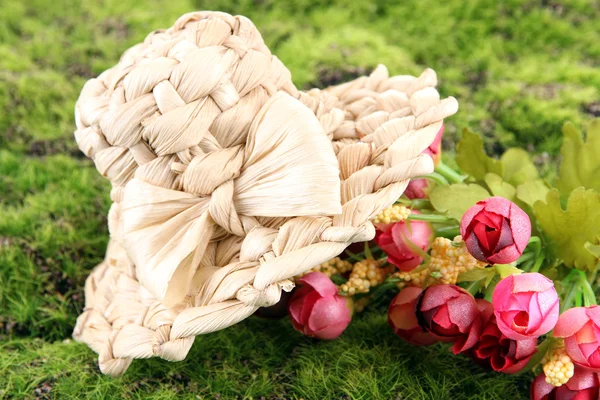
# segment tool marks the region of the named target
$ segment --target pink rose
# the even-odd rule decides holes
[[[325,274],[318,272],[313,272],[298,280],[303,286],[296,290],[289,303],[289,312],[294,328],[308,336],[326,340],[334,339],[341,335],[351,321],[351,312],[346,298],[338,295],[337,287]]]
[[[561,314],[552,334],[556,337],[564,338],[565,347],[567,352],[573,363],[585,368],[600,372],[600,307],[595,305],[588,307],[578,307],[569,309]]]
[[[516,340],[523,340],[532,337],[536,338],[552,330],[557,323],[559,312],[559,299],[552,281],[538,273],[524,273],[517,275],[511,275],[500,281],[493,292],[492,302],[499,329],[508,338]]]
[[[416,287],[408,287],[401,290],[399,294],[394,297],[390,304],[388,311],[388,323],[393,329],[396,335],[408,342],[415,345],[430,345],[439,341],[434,335],[424,330],[419,324],[415,312],[416,300],[423,291],[423,289]]]
[[[434,285],[425,289],[417,299],[416,308],[416,315],[420,325],[426,330],[438,337],[440,341],[455,342],[451,350],[456,354],[468,350],[476,344],[481,332],[481,320],[476,302],[472,295],[464,289],[454,285]]]
[[[425,251],[429,246],[433,231],[428,223],[421,221],[410,221],[410,225],[403,221],[383,227],[377,234],[374,240],[377,245],[387,254],[389,263],[394,265],[399,269],[406,272],[411,271],[420,264],[424,260],[421,256],[415,253],[414,249],[419,248]],[[416,210],[412,213],[418,213]]]
[[[442,139],[444,132],[444,125],[442,125],[435,138],[431,145],[422,152],[429,155],[430,155],[434,162],[436,166],[440,163],[442,156]]]
[[[510,339],[503,334],[498,328],[492,304],[486,300],[478,299],[477,304],[480,311],[483,325],[482,332],[477,343],[468,353],[474,361],[480,365],[490,368],[498,372],[510,374],[515,373],[523,369],[536,352],[537,338],[529,338],[522,340],[516,340]]]
[[[415,179],[410,181],[407,187],[404,192],[407,198],[412,199],[420,199],[427,198],[429,185],[428,181],[424,177],[419,179]]]
[[[589,371],[576,366],[574,371],[574,375],[563,386],[556,387],[546,382],[544,372],[536,377],[531,387],[530,396],[530,400],[598,400],[599,396],[600,380],[598,374]]]
[[[492,264],[507,264],[516,260],[520,257],[527,245],[531,235],[531,224],[528,215],[511,201],[501,197],[493,197],[478,202],[463,215],[460,225],[461,234],[469,252],[478,260]]]

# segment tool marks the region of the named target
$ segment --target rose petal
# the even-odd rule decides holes
[[[450,321],[458,327],[460,331],[464,333],[469,330],[474,321],[478,319],[479,313],[474,300],[470,295],[464,295],[449,301],[447,305]]]
[[[598,386],[598,378],[594,372],[576,366],[574,376],[565,384],[570,390],[575,391],[579,391]]]
[[[514,242],[511,229],[508,222],[505,218],[502,223],[502,227],[498,241],[496,246],[494,250],[496,252],[500,251],[500,250],[512,245]]]
[[[507,303],[511,300],[514,283],[514,275],[510,275],[502,280],[496,285],[492,297],[492,302],[495,312],[506,309]]]
[[[310,330],[314,332],[322,330],[328,326],[342,322],[349,324],[351,319],[350,312],[345,299],[337,295],[336,297],[322,298],[317,301],[314,305],[311,313],[308,319],[308,326]]]
[[[531,400],[541,400],[545,398],[556,388],[549,383],[545,382],[545,375],[546,374],[542,373],[537,376],[532,384],[531,388],[530,395]]]
[[[419,326],[415,313],[414,308],[409,305],[399,305],[390,307],[388,315],[388,321],[394,329],[404,329],[402,330],[412,329],[417,326]]]
[[[555,287],[552,281],[543,275],[534,271],[533,273],[523,273],[519,275],[515,276],[514,284],[512,290],[513,293],[526,292],[533,292],[531,291],[540,292],[545,291]]]
[[[524,251],[528,243],[531,236],[531,222],[528,215],[514,203],[511,203],[510,216],[510,224],[513,237],[516,246],[520,253]]]
[[[342,321],[337,323],[332,324],[320,330],[312,332],[312,336],[322,340],[332,340],[340,336],[348,326],[349,322]]]
[[[563,338],[574,335],[578,331],[590,320],[585,308],[581,307],[574,307],[576,308],[571,308],[565,311],[561,314],[554,329],[553,336],[560,338]]]
[[[488,261],[481,247],[477,238],[474,233],[472,233],[465,238],[464,237],[464,241],[468,251],[473,257],[480,261],[488,263]]]
[[[593,321],[596,326],[600,327],[600,306],[594,305],[585,308],[588,317]]]
[[[420,311],[428,311],[445,304],[452,299],[459,296],[461,292],[457,286],[451,285],[435,285],[428,288],[423,292],[419,307]]]
[[[488,212],[492,212],[500,215],[506,218],[510,218],[510,213],[512,202],[502,197],[495,196],[485,200],[485,210]]]
[[[587,360],[581,351],[577,342],[574,336],[571,336],[564,339],[565,348],[568,355],[574,363],[583,366],[587,366],[588,363]]]
[[[470,230],[470,225],[472,221],[478,214],[480,212],[484,209],[484,202],[478,202],[466,211],[461,219],[460,226],[460,232],[463,238],[467,236]]]
[[[328,276],[319,272],[312,272],[299,279],[299,283],[307,285],[313,288],[321,297],[333,296],[337,294],[337,288]]]
[[[514,244],[500,250],[488,257],[488,262],[491,264],[507,264],[512,262],[516,260],[520,257],[522,253],[518,251]]]

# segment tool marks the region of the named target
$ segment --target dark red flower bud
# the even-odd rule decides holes
[[[531,224],[528,215],[511,201],[501,197],[492,197],[474,204],[463,216],[460,225],[461,234],[471,255],[481,261],[493,264],[505,264],[513,262],[519,258],[527,245],[531,235]]]
[[[455,285],[435,285],[424,290],[417,300],[416,313],[418,322],[423,328],[437,336],[441,341],[454,342],[452,350],[455,354],[468,350],[475,345],[481,332],[481,320],[475,299],[469,292]]]
[[[396,335],[408,342],[415,345],[431,345],[439,340],[434,335],[426,331],[419,325],[415,312],[416,300],[423,291],[423,289],[416,287],[406,287],[391,301],[388,311],[388,323],[393,329]]]
[[[598,400],[600,397],[600,382],[599,375],[593,372],[575,365],[574,375],[563,385],[559,387],[555,387],[549,383],[546,382],[544,372],[537,376],[531,386],[530,395],[530,400]]]
[[[485,300],[478,299],[476,301],[480,311],[483,329],[478,342],[470,351],[470,355],[477,364],[493,369],[498,372],[509,373],[514,373],[519,371],[524,368],[536,351],[537,338],[527,338],[523,340],[516,340],[510,339],[503,334],[498,327],[492,303]]]

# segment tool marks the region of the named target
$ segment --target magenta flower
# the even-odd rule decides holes
[[[595,305],[588,307],[578,307],[569,309],[561,314],[554,329],[554,336],[564,338],[565,347],[567,352],[573,363],[600,373],[600,306]]]
[[[351,321],[351,312],[346,298],[338,295],[337,287],[325,274],[318,272],[312,272],[297,281],[304,285],[296,291],[289,303],[288,309],[294,328],[308,336],[326,340],[334,339],[341,335]]]
[[[425,251],[429,246],[433,231],[428,223],[421,221],[411,221],[410,224],[402,221],[384,227],[382,231],[378,231],[374,241],[387,255],[388,262],[404,272],[409,272],[421,264],[423,258],[415,252],[415,248],[419,248]],[[418,213],[416,210],[412,213]]]
[[[475,345],[480,335],[482,323],[477,305],[472,295],[464,289],[454,285],[435,285],[429,287],[418,297],[416,305],[416,313],[417,319],[422,327],[436,336],[442,341],[454,343],[452,350],[455,354],[468,350]]]
[[[480,365],[490,368],[498,372],[510,374],[515,373],[523,369],[536,352],[537,338],[529,338],[522,340],[516,340],[510,339],[503,334],[498,328],[492,304],[486,300],[478,299],[477,304],[479,308],[483,325],[482,332],[477,343],[468,353],[474,361]]]
[[[598,400],[599,396],[600,380],[598,374],[593,372],[576,366],[573,377],[568,380],[567,383],[559,387],[556,387],[546,382],[544,373],[539,374],[535,379],[531,386],[530,395],[530,400]]]
[[[505,278],[497,284],[492,297],[492,302],[499,330],[508,338],[516,340],[522,340],[533,337],[538,337],[552,330],[557,323],[559,312],[559,299],[552,281],[539,273],[525,273],[518,275],[512,275]]]
[[[401,290],[399,294],[394,297],[390,304],[388,311],[388,323],[393,329],[396,335],[408,342],[415,345],[430,345],[439,341],[434,335],[424,330],[419,324],[415,312],[416,300],[423,291],[423,289],[416,287],[408,287]]]
[[[501,197],[492,197],[485,200],[478,202],[463,215],[460,225],[461,234],[469,252],[478,260],[492,264],[505,264],[510,263],[518,259],[525,249],[531,236],[531,224],[528,215],[511,201]]]

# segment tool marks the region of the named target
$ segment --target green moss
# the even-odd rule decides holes
[[[170,26],[179,15],[195,9],[217,9],[253,18],[273,52],[289,67],[298,87],[323,86],[366,73],[381,62],[394,74],[418,74],[425,66],[437,70],[441,93],[459,98],[460,113],[448,120],[444,142],[446,158],[464,126],[483,135],[487,148],[498,155],[506,146],[521,145],[536,153],[549,152],[549,157],[537,157],[550,172],[559,146],[560,128],[566,119],[580,126],[598,112],[600,77],[596,64],[600,56],[600,33],[596,27],[600,12],[593,0],[544,1],[530,0],[493,1],[427,0],[357,2],[350,0],[303,0],[282,2],[271,0],[156,0],[148,3],[135,0],[78,1],[70,0],[3,1],[0,6],[0,188],[0,341],[0,397],[115,398],[214,398],[218,393],[225,398],[289,397],[294,398],[326,398],[491,399],[524,398],[529,377],[509,377],[485,372],[442,348],[416,349],[402,343],[386,328],[383,309],[358,318],[339,341],[319,344],[294,333],[288,322],[249,321],[228,330],[199,338],[186,362],[172,364],[159,360],[137,361],[125,377],[116,379],[99,376],[93,353],[83,345],[60,342],[68,337],[83,303],[83,283],[90,269],[102,259],[108,236],[106,224],[109,185],[75,147],[73,107],[83,83],[116,63],[124,50],[142,40],[153,29]]]

